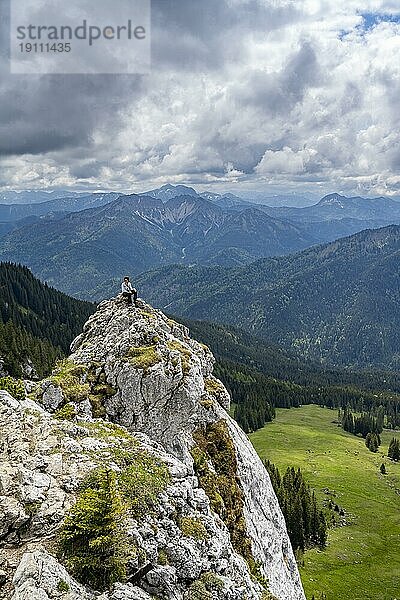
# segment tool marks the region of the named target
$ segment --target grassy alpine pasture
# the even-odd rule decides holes
[[[400,432],[382,432],[382,443],[377,454],[373,454],[367,449],[363,440],[345,432],[337,426],[337,412],[311,404],[297,409],[277,409],[276,420],[250,436],[253,444],[261,457],[269,459],[278,466],[281,472],[289,466],[301,467],[306,480],[315,489],[320,501],[329,497],[345,510],[348,522],[346,526],[329,529],[328,547],[323,551],[312,549],[304,554],[304,565],[300,570],[307,598],[311,600],[313,593],[317,600],[321,597],[321,592],[325,592],[328,600],[400,600],[400,464],[394,464],[386,457],[390,440],[394,435],[400,438]],[[386,465],[387,475],[382,475],[379,470],[382,461]],[[335,495],[328,496],[326,490]]]

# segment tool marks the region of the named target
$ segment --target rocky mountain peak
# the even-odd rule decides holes
[[[179,185],[165,184],[160,188],[146,192],[146,196],[147,195],[157,198],[165,202],[172,198],[182,195],[186,195],[197,196],[197,192],[191,187],[183,185]]]
[[[132,430],[152,433],[151,437],[190,464],[188,436],[196,428],[210,420],[208,405],[216,399],[225,408],[229,408],[229,396],[225,389],[212,375],[214,360],[210,350],[190,338],[187,328],[166,317],[163,313],[142,302],[138,308],[127,307],[123,300],[110,300],[100,304],[97,311],[87,322],[82,334],[72,343],[70,361],[104,377],[108,385],[115,390],[115,394],[104,400],[103,409],[109,418]]]
[[[102,302],[73,343],[69,359],[59,364],[51,376],[33,388],[29,398],[14,398],[5,392],[0,397],[3,469],[0,476],[0,500],[1,534],[6,595],[0,597],[16,600],[47,600],[58,597],[61,584],[68,593],[68,600],[95,600],[148,600],[155,595],[170,600],[183,600],[201,597],[211,600],[304,600],[304,594],[281,512],[266,471],[246,436],[228,414],[230,398],[222,383],[212,375],[214,360],[210,350],[190,337],[188,329],[140,300],[137,308],[128,306],[118,298]],[[54,541],[66,516],[79,498],[82,481],[100,468],[112,471],[123,490],[130,470],[138,468],[144,464],[142,492],[146,506],[146,480],[159,491],[149,510],[126,497],[125,538],[129,547],[134,548],[125,583],[118,583],[101,595],[76,580],[56,556]]]
[[[344,209],[349,200],[348,198],[337,193],[333,193],[323,197],[319,202],[318,205],[321,206],[330,206],[334,205],[340,208]]]

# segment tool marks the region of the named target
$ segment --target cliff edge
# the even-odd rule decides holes
[[[51,377],[39,383],[28,398],[14,398],[5,392],[0,393],[2,437],[0,483],[1,550],[0,597],[16,600],[47,600],[51,598],[118,600],[161,598],[172,600],[268,600],[304,600],[304,594],[281,512],[267,472],[246,436],[228,414],[230,398],[222,383],[212,375],[214,360],[210,349],[190,338],[187,328],[167,318],[163,313],[140,301],[138,308],[127,307],[119,298],[102,302],[72,344],[70,357],[57,366]],[[76,509],[89,485],[101,473],[103,478],[112,473],[110,485],[123,495],[124,517],[122,527],[127,546],[123,577],[104,589],[77,575],[80,566],[66,559],[57,544]],[[102,480],[96,489],[100,498],[103,488]]]

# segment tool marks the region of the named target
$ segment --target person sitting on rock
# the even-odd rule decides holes
[[[121,286],[122,294],[122,295],[127,301],[128,305],[138,306],[137,305],[137,292],[135,288],[133,288],[133,287],[128,276],[125,276]]]

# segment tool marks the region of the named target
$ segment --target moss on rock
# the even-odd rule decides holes
[[[213,598],[212,594],[207,590],[203,582],[199,580],[195,580],[191,585],[189,589],[189,600],[212,600]]]
[[[59,420],[68,420],[72,421],[76,416],[76,411],[74,405],[71,403],[67,403],[59,409],[54,413],[54,417]]]
[[[136,347],[131,347],[126,356],[131,364],[140,369],[147,370],[161,361],[161,358],[157,351],[156,344],[148,346]]]
[[[189,349],[185,347],[182,343],[177,340],[169,340],[167,343],[168,348],[172,351],[176,351],[180,353],[182,371],[185,376],[189,374],[190,370],[192,353]]]
[[[200,541],[208,539],[208,534],[204,525],[200,519],[184,516],[179,521],[179,526],[184,536],[193,538],[196,540]]]
[[[254,578],[258,580],[262,585],[266,586],[257,563],[253,557],[251,541],[247,531],[244,513],[244,497],[237,471],[237,460],[234,445],[229,433],[226,422],[222,419],[197,430],[193,435],[196,445],[192,450],[192,456],[194,460],[194,469],[199,479],[199,483],[209,497],[212,508],[224,521],[230,533],[232,544],[236,551],[245,559]]]
[[[210,377],[205,379],[205,389],[209,394],[214,395],[218,395],[225,392],[225,389],[222,383],[216,379]]]
[[[17,400],[22,401],[25,399],[25,390],[24,386],[23,381],[14,379],[8,376],[0,378],[0,390],[4,390],[6,391]]]
[[[119,485],[125,497],[129,503],[132,515],[136,518],[140,518],[153,509],[157,501],[157,497],[165,488],[170,480],[170,475],[166,465],[147,452],[141,451],[135,453],[132,457],[127,459],[128,463],[119,475]]]
[[[157,559],[158,564],[162,566],[166,566],[169,565],[169,560],[168,556],[166,552],[163,548],[159,548],[161,549],[158,549],[158,561]]]
[[[66,359],[58,362],[50,380],[53,384],[60,387],[67,402],[80,402],[88,398],[90,390],[90,386],[87,382],[82,382],[82,377],[87,374],[87,366],[76,364],[68,359]]]
[[[221,592],[224,587],[224,583],[222,579],[213,572],[208,571],[203,573],[200,577],[200,580],[208,591],[213,592],[213,591],[217,592]]]

